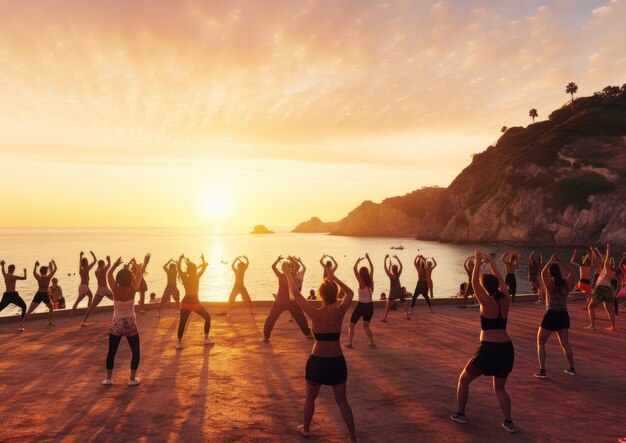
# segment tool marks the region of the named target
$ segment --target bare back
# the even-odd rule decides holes
[[[5,279],[6,292],[15,292],[16,290],[16,282],[18,279],[15,275],[8,273],[5,276],[4,281]]]
[[[90,270],[88,266],[84,267],[79,268],[79,273],[81,281],[80,284],[88,285],[89,283],[90,278],[89,273]]]

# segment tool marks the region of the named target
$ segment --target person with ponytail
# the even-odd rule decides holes
[[[357,258],[353,270],[359,284],[358,297],[358,302],[351,315],[349,327],[349,343],[345,346],[352,349],[353,345],[354,329],[360,318],[363,318],[363,327],[369,339],[369,347],[375,347],[372,332],[370,328],[370,323],[373,316],[374,308],[372,296],[374,290],[373,275],[374,267],[368,253],[363,257]],[[365,259],[369,262],[369,269],[365,266],[358,268],[359,263]]]
[[[539,371],[533,375],[544,380],[547,376],[545,368],[546,352],[545,345],[552,333],[556,332],[561,346],[569,363],[569,367],[563,371],[572,376],[577,375],[574,366],[573,352],[569,340],[568,334],[570,326],[570,320],[566,305],[569,292],[575,287],[576,270],[572,264],[560,260],[560,258],[554,253],[541,272],[542,282],[546,292],[546,311],[537,333],[537,346],[539,365]]]
[[[513,369],[514,361],[514,348],[506,329],[511,300],[506,283],[496,265],[492,263],[489,255],[484,256],[479,249],[475,253],[472,282],[476,297],[480,305],[480,318],[481,322],[480,345],[477,351],[464,368],[459,378],[457,388],[457,412],[450,415],[451,420],[465,425],[468,421],[465,415],[465,410],[469,395],[469,386],[474,380],[482,375],[493,377],[493,387],[500,407],[504,415],[503,428],[509,432],[516,432],[511,416],[511,403],[510,398],[505,388],[508,376]],[[489,264],[492,274],[481,274],[483,259]]]

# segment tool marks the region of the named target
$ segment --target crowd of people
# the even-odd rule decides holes
[[[346,392],[347,365],[339,342],[343,320],[352,303],[355,292],[335,275],[339,264],[332,256],[325,255],[319,260],[323,270],[323,279],[317,290],[309,293],[308,300],[302,294],[306,267],[300,258],[293,256],[278,256],[271,267],[278,280],[278,289],[263,328],[263,342],[269,342],[276,320],[288,310],[305,337],[315,341],[306,366],[306,387],[303,424],[296,429],[302,436],[308,436],[317,396],[322,385],[333,386],[336,401],[352,441],[356,441],[355,423]],[[589,313],[589,329],[596,329],[596,307],[602,304],[611,323],[607,330],[616,331],[615,316],[618,312],[618,300],[626,296],[626,253],[617,266],[608,243],[604,254],[597,248],[590,248],[578,264],[576,249],[568,262],[554,254],[543,265],[543,256],[533,251],[529,257],[528,280],[539,301],[546,304],[546,311],[537,333],[538,370],[533,376],[546,379],[546,341],[555,332],[568,362],[564,372],[576,376],[573,351],[568,338],[570,323],[566,302],[574,289],[588,298],[585,308]],[[460,285],[459,297],[463,298],[462,308],[468,308],[467,300],[472,296],[480,310],[481,331],[479,348],[462,371],[457,384],[457,409],[449,418],[463,424],[468,422],[465,413],[470,384],[481,375],[493,377],[493,384],[497,399],[504,416],[502,428],[515,433],[506,383],[514,364],[514,348],[506,329],[508,316],[517,291],[516,271],[522,257],[515,251],[509,251],[500,258],[506,272],[504,278],[494,259],[495,255],[477,251],[463,263],[468,279]],[[124,264],[120,257],[112,265],[110,257],[98,261],[93,251],[91,263],[81,251],[79,258],[80,283],[77,298],[68,315],[73,316],[81,300],[88,298],[88,306],[80,326],[86,326],[88,318],[105,296],[113,302],[113,315],[109,331],[109,344],[106,360],[106,378],[101,384],[111,385],[115,357],[121,338],[126,337],[132,352],[128,386],[140,384],[136,374],[140,360],[140,337],[135,316],[135,299],[139,292],[139,312],[143,312],[147,287],[144,276],[151,257],[148,253],[140,264],[133,258]],[[199,283],[208,266],[203,255],[199,264],[182,255],[176,260],[171,259],[162,266],[168,280],[158,307],[157,317],[173,297],[178,309],[179,319],[177,349],[182,349],[185,327],[192,312],[204,318],[204,344],[210,346],[215,343],[209,338],[212,317],[200,301]],[[12,303],[21,309],[20,332],[31,313],[43,302],[48,309],[46,327],[52,327],[53,310],[65,307],[63,292],[55,276],[57,269],[54,259],[46,266],[35,263],[32,273],[39,287],[28,307],[17,291],[16,283],[27,279],[27,269],[20,275],[15,274],[15,265],[6,266],[3,259],[0,263],[6,288],[0,303],[0,311]],[[389,292],[381,322],[388,322],[389,310],[399,303],[405,312],[404,318],[410,321],[418,296],[423,296],[432,313],[434,258],[417,255],[412,263],[418,275],[410,309],[407,300],[411,296],[399,282],[404,269],[399,257],[385,255],[384,270],[390,282]],[[374,265],[369,255],[365,254],[354,262],[353,270],[358,286],[358,300],[350,316],[346,348],[353,348],[356,324],[361,320],[371,348],[376,346],[370,324],[374,314]],[[254,315],[251,298],[243,280],[251,261],[245,256],[239,256],[230,265],[236,279],[227,303],[226,315],[230,314],[235,299],[239,294]],[[93,295],[89,287],[90,274],[96,264],[97,291]],[[181,300],[177,282],[183,283],[184,295]],[[320,298],[321,306],[309,303]]]

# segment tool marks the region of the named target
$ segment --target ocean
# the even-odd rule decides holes
[[[198,264],[202,252],[209,264],[200,284],[200,299],[207,301],[222,301],[228,298],[234,279],[230,264],[238,255],[248,255],[250,266],[245,278],[246,285],[253,300],[271,300],[277,288],[276,278],[271,269],[271,265],[278,255],[293,255],[301,257],[307,268],[303,289],[307,296],[309,289],[316,289],[322,279],[322,270],[319,261],[323,254],[333,255],[339,264],[337,275],[356,290],[357,284],[352,269],[356,258],[368,252],[374,263],[375,299],[383,292],[388,293],[389,283],[383,269],[384,256],[397,254],[404,264],[401,282],[412,293],[418,276],[411,262],[417,253],[435,257],[438,265],[433,274],[435,297],[449,297],[456,294],[460,283],[467,279],[462,265],[466,257],[472,254],[477,247],[499,255],[512,248],[494,244],[480,245],[428,242],[405,238],[362,238],[331,236],[324,234],[294,234],[286,231],[263,235],[217,233],[210,229],[156,229],[0,229],[0,259],[16,266],[16,273],[21,274],[23,267],[27,269],[27,281],[18,282],[17,290],[28,305],[38,288],[31,272],[36,259],[43,265],[54,258],[58,266],[57,276],[69,308],[75,300],[79,281],[78,271],[79,255],[81,249],[91,261],[89,251],[93,251],[100,260],[110,255],[113,262],[119,255],[126,261],[135,256],[140,261],[148,251],[153,255],[145,276],[149,292],[155,292],[159,298],[165,286],[165,274],[162,267],[169,258],[176,259],[183,253]],[[527,279],[527,260],[532,247],[515,247],[522,255],[522,263],[516,274],[518,278],[518,293],[528,293],[530,289]],[[547,258],[553,252],[563,253],[562,258],[569,259],[572,250],[537,249]],[[0,315],[15,315],[17,309],[10,304]],[[89,287],[95,292],[96,282],[93,272]],[[403,246],[404,250],[391,250],[391,246]],[[105,298],[103,304],[112,303]],[[86,298],[80,306],[86,306]],[[46,309],[41,305],[37,311]]]

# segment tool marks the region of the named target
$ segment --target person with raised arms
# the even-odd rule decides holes
[[[97,280],[97,289],[92,302],[89,305],[81,324],[83,327],[87,325],[87,319],[104,298],[104,297],[111,298],[111,291],[107,285],[107,275],[111,265],[111,261],[110,256],[106,256],[106,265],[103,259],[98,261],[98,266],[94,272]]]
[[[177,268],[177,262],[171,258],[168,262],[163,265],[163,269],[166,274],[167,282],[158,308],[157,317],[161,317],[161,312],[165,304],[169,303],[171,297],[173,297],[177,305],[178,315],[180,312],[180,292],[177,286],[177,277],[178,273]]]
[[[570,375],[577,375],[574,366],[573,352],[569,340],[570,319],[567,309],[567,300],[569,293],[575,286],[576,270],[572,264],[561,261],[555,253],[546,264],[541,273],[542,282],[546,292],[546,312],[537,333],[537,347],[539,366],[539,371],[533,375],[544,380],[547,376],[545,368],[546,352],[545,345],[552,333],[556,332],[559,342],[568,361],[569,367],[563,371]]]
[[[39,261],[36,261],[33,270],[33,275],[38,283],[38,289],[30,305],[26,314],[22,319],[19,329],[19,331],[24,331],[24,324],[32,312],[38,307],[40,303],[44,303],[48,308],[48,319],[46,323],[46,327],[50,327],[53,326],[52,319],[54,308],[48,294],[48,289],[51,280],[57,271],[57,267],[55,261],[52,259],[47,267],[45,266],[39,267]]]
[[[615,292],[612,286],[612,280],[615,278],[616,272],[613,259],[610,254],[611,250],[610,243],[607,244],[603,267],[599,275],[595,286],[592,293],[592,300],[589,306],[589,315],[590,323],[584,328],[595,330],[595,309],[598,304],[603,303],[605,309],[612,325],[604,329],[611,331],[616,331],[615,314],[614,308]]]
[[[346,385],[348,372],[346,363],[339,341],[343,319],[351,303],[354,294],[352,290],[335,276],[333,269],[329,268],[327,274],[318,290],[322,303],[321,308],[316,308],[303,297],[298,284],[293,275],[294,269],[290,262],[283,262],[282,267],[282,273],[287,280],[289,292],[293,295],[294,301],[312,320],[315,342],[307,362],[305,371],[306,389],[303,424],[297,427],[298,433],[305,437],[311,436],[310,427],[315,408],[315,401],[322,385],[332,386],[335,399],[347,428],[351,442],[356,442],[357,438],[352,410],[347,399]],[[340,289],[344,294],[344,299],[338,303],[338,295]]]
[[[506,329],[509,310],[511,302],[506,283],[496,265],[492,263],[489,255],[484,256],[479,249],[475,253],[472,282],[476,296],[480,305],[480,318],[481,322],[480,345],[477,351],[464,368],[459,378],[457,388],[457,411],[449,416],[453,421],[463,424],[468,422],[465,411],[469,395],[469,386],[474,380],[482,375],[493,377],[493,387],[500,407],[504,415],[503,428],[509,432],[516,432],[511,416],[511,401],[506,389],[507,379],[513,368],[514,362],[514,348]],[[489,263],[491,274],[482,274],[482,259]]]
[[[323,268],[323,278],[327,278],[328,272],[336,272],[338,265],[336,261],[333,257],[326,254],[324,254],[320,260],[320,263]],[[329,258],[328,259],[325,263],[324,260],[325,258]]]
[[[204,330],[204,345],[210,346],[215,344],[209,337],[211,322],[211,317],[209,313],[199,301],[199,283],[200,279],[208,267],[203,254],[201,256],[202,263],[199,267],[190,260],[185,258],[184,254],[180,256],[177,265],[177,269],[178,275],[185,289],[185,295],[181,302],[180,318],[178,330],[178,340],[177,349],[182,349],[183,345],[182,340],[186,324],[192,311],[205,319]],[[182,261],[185,260],[186,266],[186,271],[182,271]]]
[[[120,256],[106,274],[111,291],[107,292],[105,296],[113,300],[114,311],[111,326],[109,330],[109,343],[106,364],[107,378],[102,381],[102,385],[113,385],[112,376],[115,357],[122,337],[126,337],[132,352],[129,378],[127,382],[128,386],[135,386],[140,384],[140,380],[136,375],[140,360],[140,337],[135,316],[134,303],[136,294],[139,290],[145,269],[150,259],[150,254],[146,254],[142,265],[133,261],[122,269],[114,276],[115,271],[123,261]]]
[[[300,306],[294,300],[288,284],[287,277],[277,269],[279,264],[284,258],[280,255],[272,265],[272,269],[278,280],[279,287],[274,301],[270,308],[269,313],[264,325],[264,335],[263,342],[268,343],[273,329],[277,320],[284,311],[288,310],[300,328],[305,337],[312,339],[311,331],[308,325],[308,322]],[[297,263],[293,258],[284,262],[289,268],[291,272],[296,273]],[[294,274],[294,278],[299,291],[301,287],[301,283]],[[285,267],[281,265],[281,268]]]
[[[419,295],[422,295],[425,299],[431,313],[434,312],[431,305],[431,302],[428,295],[429,289],[432,285],[432,270],[435,267],[431,267],[426,263],[427,261],[423,255],[417,255],[414,260],[414,266],[418,274],[418,278],[412,298],[410,313],[412,314],[416,302]]]
[[[517,290],[517,282],[515,272],[519,267],[520,258],[519,254],[515,251],[508,251],[503,255],[501,259],[505,266],[506,270],[505,281],[507,285],[509,294],[511,298],[512,303],[514,303]]]
[[[583,310],[588,310],[588,307],[591,302],[591,296],[593,289],[591,279],[591,262],[590,258],[588,254],[583,257],[581,263],[577,263],[577,249],[575,249],[569,262],[574,266],[578,267],[579,273],[579,279],[577,285],[578,289],[586,295],[587,301]]]
[[[468,276],[468,280],[465,286],[465,289],[463,293],[463,305],[459,306],[459,308],[468,308],[467,301],[470,296],[474,296],[475,300],[475,294],[472,282],[472,278],[473,272],[475,266],[474,257],[467,257],[464,262],[463,266]],[[470,307],[479,307],[476,305],[471,303]]]
[[[541,284],[540,277],[540,273],[541,265],[543,261],[543,257],[540,253],[536,253],[536,251],[532,251],[529,257],[528,279],[531,286],[531,290],[538,295],[537,303],[543,303],[543,288]]]
[[[402,286],[400,282],[400,277],[402,273],[403,266],[397,255],[393,256],[399,264],[395,265],[387,253],[384,260],[384,266],[385,272],[390,280],[390,287],[389,296],[386,304],[384,316],[380,321],[383,322],[387,322],[388,313],[392,305],[397,298],[400,302],[405,312],[405,319],[410,321],[409,310],[405,297],[402,291]]]
[[[243,301],[247,303],[251,314],[254,314],[251,298],[244,283],[244,277],[249,265],[249,261],[246,255],[237,257],[232,263],[231,268],[235,276],[235,282],[231,291],[228,301],[226,316],[229,317],[232,306],[235,302],[237,295],[241,295]]]
[[[21,308],[21,319],[23,319],[26,314],[27,307],[24,301],[16,290],[16,282],[19,280],[27,280],[27,271],[25,267],[23,270],[25,275],[19,276],[14,274],[15,268],[14,264],[8,265],[8,273],[5,269],[5,261],[1,259],[0,264],[5,285],[5,291],[0,302],[0,311],[4,310],[9,304],[13,304],[20,308]]]
[[[91,250],[90,253],[93,259],[93,260],[90,264],[83,251],[81,251],[79,258],[79,269],[80,283],[78,289],[78,296],[69,314],[69,317],[73,317],[79,303],[86,297],[88,297],[88,308],[92,303],[93,295],[89,287],[90,278],[89,273],[96,263],[97,261],[95,254]]]
[[[434,298],[434,287],[432,278],[432,274],[434,270],[437,266],[437,263],[434,257],[431,257],[426,259],[426,280],[427,280],[431,299]]]
[[[370,326],[371,321],[373,316],[374,308],[372,297],[374,289],[373,277],[374,267],[369,255],[366,252],[365,257],[359,257],[355,263],[353,269],[354,274],[357,279],[359,285],[358,294],[358,302],[351,315],[349,327],[349,341],[346,347],[351,348],[353,347],[354,330],[359,319],[363,318],[363,327],[369,339],[369,347],[375,347],[373,336]],[[363,266],[358,268],[359,263],[366,259],[370,267]]]

